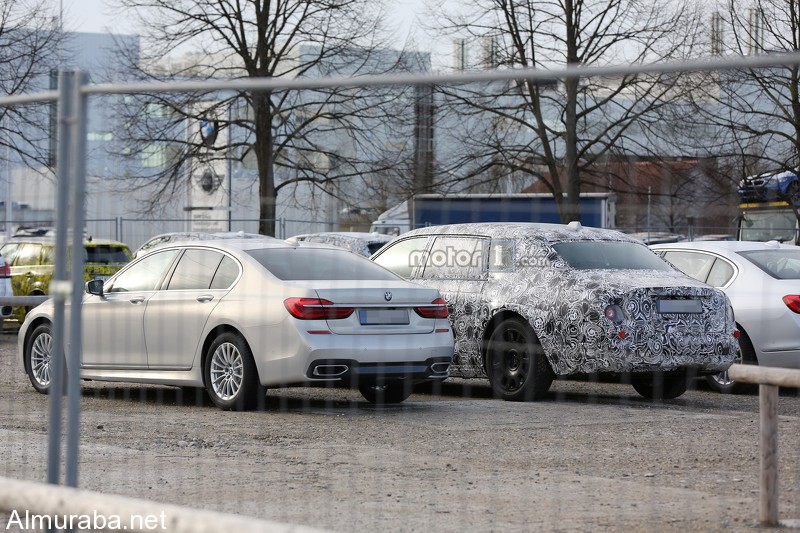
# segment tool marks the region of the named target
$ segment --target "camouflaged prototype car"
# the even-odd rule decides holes
[[[554,377],[609,372],[629,377],[636,391],[648,398],[674,398],[685,392],[690,374],[708,374],[727,369],[738,353],[737,334],[732,308],[724,293],[699,282],[674,269],[640,242],[616,231],[569,225],[510,223],[478,223],[427,227],[414,230],[393,241],[371,259],[407,279],[438,289],[447,302],[456,341],[451,377],[488,377],[496,395],[508,400],[540,399],[547,393]]]
[[[47,295],[50,282],[54,276],[55,248],[55,239],[53,235],[16,235],[9,239],[0,249],[0,253],[10,265],[11,283],[15,296],[38,296]],[[89,237],[84,240],[84,276],[86,281],[97,279],[107,279],[131,260],[132,255],[127,245],[117,241],[104,239],[94,239]],[[10,318],[22,322],[29,309],[24,307],[15,307]]]

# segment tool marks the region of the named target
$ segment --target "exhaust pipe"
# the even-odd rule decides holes
[[[450,363],[444,362],[439,362],[437,363],[433,363],[431,366],[432,371],[436,373],[447,373],[449,369]]]
[[[349,367],[346,365],[318,365],[313,368],[312,375],[318,377],[337,377],[342,375],[349,371]]]

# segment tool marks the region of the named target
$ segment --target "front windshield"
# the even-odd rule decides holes
[[[766,242],[764,241],[775,240],[782,242],[795,243],[797,220],[793,212],[785,211],[776,211],[774,212],[762,212],[748,213],[743,217],[741,228],[740,240],[745,241]]]

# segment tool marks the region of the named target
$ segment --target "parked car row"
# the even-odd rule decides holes
[[[723,373],[738,355],[738,332],[729,299],[724,292],[681,273],[639,241],[616,231],[569,225],[486,223],[428,227],[409,232],[385,245],[370,259],[334,246],[299,240],[225,238],[166,242],[137,257],[108,279],[88,280],[83,305],[82,379],[204,387],[216,405],[224,409],[248,409],[260,404],[269,386],[342,384],[358,388],[368,401],[393,404],[407,398],[414,384],[453,376],[488,379],[497,396],[507,400],[536,400],[545,396],[554,378],[600,372],[628,376],[637,392],[650,399],[675,398],[684,392],[691,376]],[[50,391],[53,305],[48,302],[29,312],[19,332],[19,356],[34,388],[42,393]]]

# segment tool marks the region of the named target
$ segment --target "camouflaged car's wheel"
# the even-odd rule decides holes
[[[706,376],[706,381],[712,389],[718,392],[726,394],[739,394],[753,392],[757,390],[757,385],[753,384],[737,382],[733,380],[729,377],[728,371],[724,371],[716,374]],[[740,329],[739,345],[740,351],[734,363],[757,365],[758,363],[755,350],[749,337],[744,331]]]
[[[252,353],[247,343],[240,333],[232,332],[225,332],[218,336],[209,348],[204,367],[204,375],[206,388],[211,399],[220,409],[242,411],[249,410],[265,405],[266,389],[260,382]]]
[[[493,330],[486,344],[486,371],[491,385],[497,397],[510,401],[529,401],[541,399],[547,394],[554,378],[554,374],[535,333],[527,322],[516,316],[501,321]]]
[[[642,396],[648,399],[657,400],[674,399],[684,394],[688,388],[688,384],[689,378],[684,370],[679,370],[675,371],[646,373],[648,374],[635,375],[632,380],[632,385],[637,392]]]
[[[376,404],[394,404],[401,403],[407,399],[412,393],[412,383],[407,380],[396,380],[389,381],[381,385],[372,383],[363,383],[359,384],[359,390],[364,398],[371,403]]]
[[[24,368],[34,389],[43,394],[49,393],[53,373],[52,358],[53,340],[51,323],[42,323],[34,329],[25,345],[24,354]],[[66,361],[62,359],[64,366],[64,376],[62,383],[66,384]],[[65,386],[62,390],[66,391]]]

